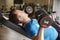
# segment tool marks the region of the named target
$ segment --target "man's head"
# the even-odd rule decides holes
[[[23,11],[17,10],[16,9],[14,13],[17,15],[18,20],[23,23],[24,23],[29,19],[28,14],[27,14]]]

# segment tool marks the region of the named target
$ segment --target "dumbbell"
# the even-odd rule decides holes
[[[30,18],[34,16],[35,14],[34,15],[35,9],[35,5],[31,3],[27,4],[25,4],[23,10],[27,13]]]
[[[39,24],[44,28],[48,27],[52,24],[53,20],[48,16],[47,16],[43,17],[43,18],[39,20]]]
[[[35,16],[36,16],[40,25],[41,26],[45,28],[49,26],[53,23],[53,20],[49,17],[48,12],[47,12],[43,9],[39,9],[36,13],[35,11]]]
[[[36,40],[44,40],[44,28],[46,28],[50,26],[53,22],[53,21],[49,16],[47,12],[43,9],[39,9],[35,14],[36,17],[38,17],[38,22],[40,26],[40,28],[39,28]],[[36,16],[36,14],[37,14],[37,15]]]
[[[31,14],[34,13],[34,6],[35,8],[34,4],[30,3],[29,4],[25,4],[24,6],[24,10],[27,14]]]

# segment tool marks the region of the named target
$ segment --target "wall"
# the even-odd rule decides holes
[[[46,4],[47,6],[48,0],[23,0],[25,4],[26,3],[33,3],[38,4],[39,3],[41,5]]]
[[[14,5],[14,0],[6,0],[6,4],[7,10],[10,10],[10,7]]]
[[[56,11],[56,15],[58,20],[57,20],[60,24],[60,0],[54,0],[53,7],[53,11]]]
[[[14,6],[14,0],[0,0],[0,9],[2,5],[5,5],[8,11],[9,9],[10,11],[10,8],[13,4]]]
[[[2,5],[6,5],[6,1],[4,0],[0,0],[0,9]]]

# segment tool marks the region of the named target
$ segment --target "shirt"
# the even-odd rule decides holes
[[[31,36],[36,35],[38,33],[39,27],[38,21],[36,19],[33,19],[29,20],[25,23],[23,27],[27,33],[28,34]],[[48,28],[44,28],[44,40],[56,40],[57,36],[58,36],[58,32],[56,30],[53,26],[49,26]]]

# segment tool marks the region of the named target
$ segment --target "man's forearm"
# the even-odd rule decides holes
[[[38,34],[37,35],[32,37],[32,40],[44,40],[44,28],[40,28]]]

